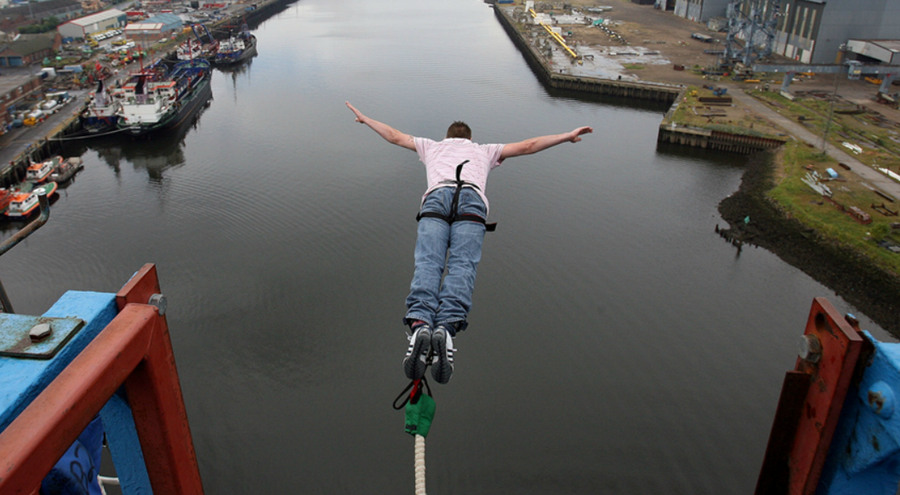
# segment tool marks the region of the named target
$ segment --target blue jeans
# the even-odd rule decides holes
[[[472,221],[456,221],[450,224],[439,218],[424,217],[419,220],[417,241],[415,251],[415,268],[409,295],[406,300],[408,310],[404,321],[422,320],[434,326],[447,323],[452,336],[458,330],[464,330],[467,325],[466,318],[471,307],[477,266],[480,260],[485,230],[485,224]],[[421,211],[449,215],[455,187],[445,187],[433,191],[426,197]],[[486,207],[478,194],[470,188],[463,188],[460,193],[458,213],[470,213],[486,219]]]

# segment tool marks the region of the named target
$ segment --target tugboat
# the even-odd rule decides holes
[[[213,60],[216,66],[225,66],[237,64],[247,60],[257,53],[257,40],[255,36],[249,32],[248,26],[244,24],[240,32],[237,36],[231,36],[227,39],[219,42],[218,49]]]
[[[74,175],[84,167],[83,160],[79,157],[71,157],[63,161],[50,176],[49,180],[56,183],[65,183],[74,177]]]
[[[33,163],[27,168],[26,175],[26,181],[37,184],[43,182],[48,179],[51,174],[55,171],[57,167],[62,161],[61,157],[57,156],[40,163]]]
[[[37,211],[39,204],[38,192],[43,191],[48,198],[57,191],[57,184],[52,181],[42,186],[38,186],[29,193],[25,192],[14,193],[7,209],[5,215],[11,219],[22,219],[26,218]]]

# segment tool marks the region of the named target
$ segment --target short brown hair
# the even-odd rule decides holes
[[[463,138],[471,140],[471,130],[468,125],[461,121],[456,121],[451,124],[447,131],[446,138]]]

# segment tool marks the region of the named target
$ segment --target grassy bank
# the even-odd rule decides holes
[[[790,100],[775,92],[759,91],[750,91],[751,95],[763,101],[776,111],[803,125],[813,133],[820,136],[828,130],[827,140],[835,146],[843,149],[865,165],[887,168],[895,172],[900,171],[900,124],[888,120],[876,112],[866,110],[838,97],[833,99],[829,93],[817,93],[803,94]],[[858,151],[844,145],[844,143],[859,147]]]
[[[772,188],[766,195],[783,208],[785,212],[809,228],[837,243],[858,251],[882,269],[900,276],[900,254],[890,251],[887,246],[900,246],[900,229],[892,228],[891,224],[900,223],[900,216],[886,216],[871,206],[885,204],[881,212],[897,211],[900,207],[878,195],[861,182],[839,178],[822,182],[833,192],[830,202],[801,180],[814,170],[822,177],[828,178],[826,171],[829,167],[840,174],[844,171],[835,160],[823,155],[819,151],[792,140],[777,155]],[[871,223],[863,224],[848,212],[840,210],[842,205],[846,210],[853,205],[870,216]]]
[[[798,180],[797,175],[818,157],[814,150],[792,142],[780,150],[753,155],[737,192],[722,201],[718,210],[731,227],[725,231],[728,237],[765,248],[834,291],[883,328],[900,337],[900,272],[897,267],[899,255],[877,247],[871,225],[861,226]]]

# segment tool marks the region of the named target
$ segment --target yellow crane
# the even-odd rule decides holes
[[[554,31],[548,26],[542,22],[540,22],[540,25],[562,46],[579,64],[583,63],[582,59],[567,45],[564,38],[559,34]],[[531,14],[532,18],[536,18],[538,16],[533,9],[529,9],[529,13]]]

